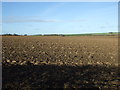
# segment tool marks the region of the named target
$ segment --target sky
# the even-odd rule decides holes
[[[118,3],[116,2],[3,2],[2,5],[2,33],[4,34],[9,33],[14,34],[14,33],[22,35],[26,34],[30,35],[39,34],[72,34],[91,33],[96,33],[113,32],[117,32],[118,30]]]

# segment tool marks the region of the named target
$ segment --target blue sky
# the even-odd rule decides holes
[[[90,33],[94,33],[113,32],[117,32],[118,30],[118,3],[116,2],[55,2],[57,3],[53,2],[3,2],[2,5],[2,18],[3,22],[2,27],[2,33],[8,33],[27,34],[31,35],[36,34],[71,34]]]

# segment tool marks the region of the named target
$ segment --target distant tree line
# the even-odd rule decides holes
[[[31,35],[32,36],[62,36],[60,37],[69,36],[92,36],[96,35],[94,36],[98,35],[96,36],[109,35],[117,35],[119,33],[115,32],[110,32],[106,33],[100,33],[86,34],[43,34]],[[2,36],[29,36],[26,34],[22,35],[16,34],[2,34]]]
[[[27,36],[27,34],[22,35],[16,34],[2,34],[2,36]]]
[[[39,34],[37,35],[31,35],[34,36],[66,36],[62,34]],[[2,34],[2,36],[29,36],[26,34],[22,35],[16,34]]]

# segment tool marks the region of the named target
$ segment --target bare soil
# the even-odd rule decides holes
[[[2,59],[3,81],[3,89],[9,88],[14,89],[30,89],[30,90],[42,88],[42,89],[51,88],[82,88],[80,89],[89,88],[95,88],[99,90],[99,89],[108,88],[112,90],[116,90],[119,89],[120,82],[119,81],[120,79],[118,69],[118,40],[117,36],[68,36],[64,37],[58,36],[3,36],[2,39]]]

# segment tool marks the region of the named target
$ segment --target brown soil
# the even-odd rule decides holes
[[[3,36],[2,46],[2,50],[3,56],[2,55],[3,75],[3,89],[10,88],[15,89],[20,88],[18,89],[23,89],[30,88],[28,89],[39,88],[37,89],[42,88],[44,89],[49,88],[82,88],[80,89],[87,88],[97,88],[95,89],[107,88],[118,89],[120,84],[119,83],[120,76],[119,78],[118,73],[118,38],[115,36],[70,36],[66,37],[54,36]]]

